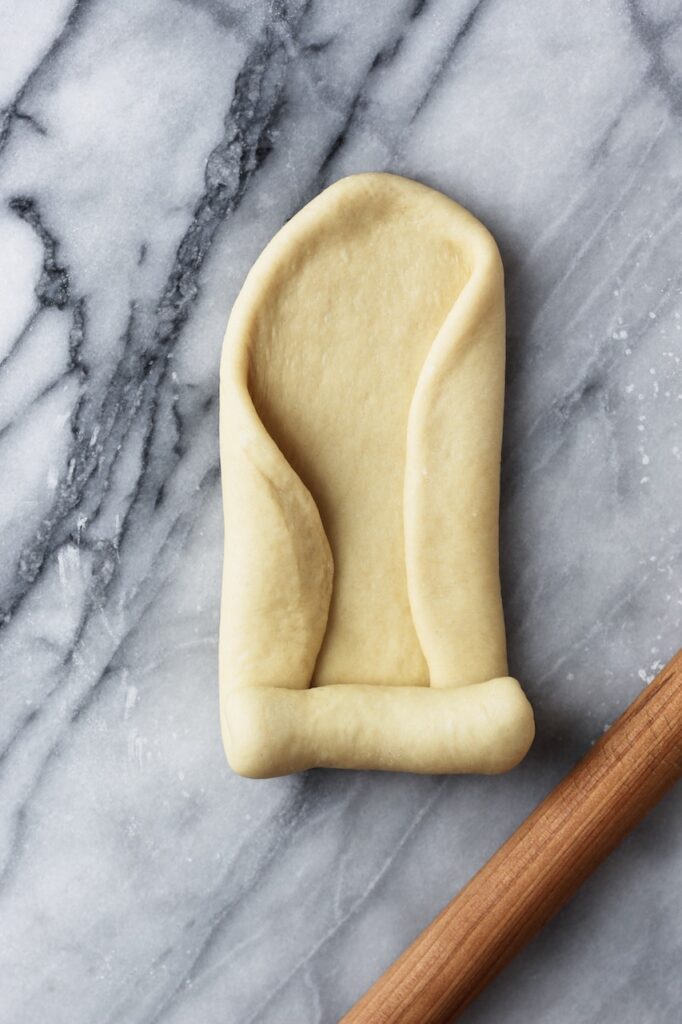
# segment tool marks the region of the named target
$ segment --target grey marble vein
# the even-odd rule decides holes
[[[595,0],[588,4],[459,0],[388,0],[381,4],[207,0],[50,0],[42,5],[5,5],[0,83],[0,965],[0,1024],[332,1024],[470,876],[681,644],[682,586],[679,496],[682,483],[682,317],[680,255],[682,17],[674,0]],[[537,708],[538,739],[526,763],[505,778],[439,778],[323,772],[254,784],[230,774],[218,730],[216,646],[222,541],[217,434],[218,360],[226,317],[248,267],[272,234],[322,187],[349,172],[385,168],[436,185],[479,215],[499,239],[508,281],[508,380],[503,467],[502,564],[511,664]],[[468,1011],[468,1024],[678,1024],[682,1002],[682,797],[674,792],[595,876],[576,899]]]

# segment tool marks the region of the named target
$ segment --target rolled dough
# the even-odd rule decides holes
[[[525,754],[534,736],[533,713],[517,681],[508,677],[498,562],[499,471],[504,383],[504,305],[502,268],[494,239],[471,214],[435,190],[391,174],[362,174],[341,180],[313,200],[274,237],[253,267],[232,310],[223,347],[220,422],[225,538],[220,640],[221,721],[228,760],[237,773],[262,778],[320,766],[436,772],[499,772],[514,766]]]

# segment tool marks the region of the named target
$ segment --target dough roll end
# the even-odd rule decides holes
[[[511,769],[522,760],[534,739],[533,711],[518,682],[509,676],[450,690],[419,687],[360,685],[338,685],[296,690],[274,687],[240,688],[224,692],[221,717],[227,757],[233,770],[246,777],[267,778],[319,767],[435,773],[498,773]]]

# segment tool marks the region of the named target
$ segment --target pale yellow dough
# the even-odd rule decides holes
[[[250,271],[227,325],[221,369],[221,455],[225,525],[225,548],[220,643],[221,719],[229,764],[243,776],[266,777],[319,766],[435,772],[500,772],[513,766],[525,755],[534,735],[533,713],[517,681],[508,677],[498,563],[499,470],[504,382],[504,304],[502,267],[493,238],[471,214],[438,192],[396,175],[363,174],[341,180],[313,200],[276,235]]]

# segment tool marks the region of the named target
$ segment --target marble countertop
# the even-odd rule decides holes
[[[682,18],[670,0],[522,1],[387,0],[377,4],[292,0],[46,0],[2,6],[0,150],[0,1023],[17,1024],[332,1024],[499,845],[681,644],[682,357],[680,219]],[[474,211],[499,239],[508,278],[508,374],[502,507],[503,579],[511,665],[537,709],[538,740],[523,766],[503,778],[438,778],[322,771],[266,782],[240,780],[225,765],[218,728],[216,643],[222,546],[217,433],[218,360],[226,317],[246,270],[272,233],[323,186],[350,172],[386,168],[435,185]],[[682,995],[682,791],[671,794],[464,1017],[468,1024],[653,1024],[678,1021]]]

